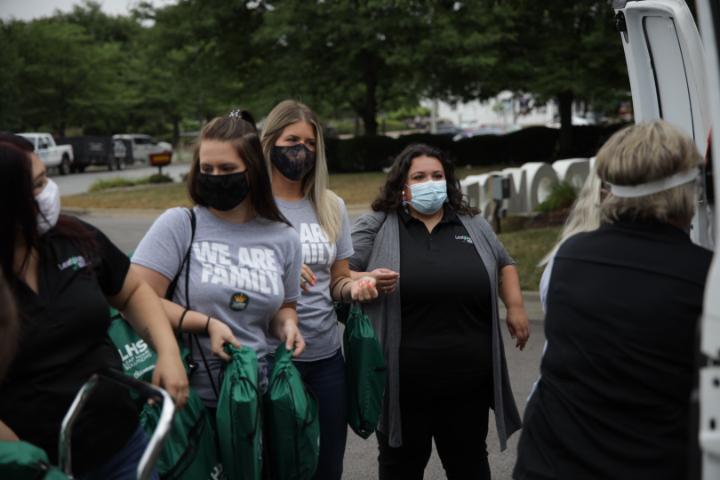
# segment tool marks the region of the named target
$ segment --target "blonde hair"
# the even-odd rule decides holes
[[[642,123],[625,128],[614,134],[601,148],[597,156],[597,173],[603,181],[616,185],[635,185],[658,180],[698,167],[702,159],[692,139],[667,122],[660,120]],[[621,198],[610,194],[603,202],[601,210],[603,220],[612,223],[620,220],[637,221],[657,221],[687,226],[691,221],[695,210],[695,183],[691,182],[674,188],[653,194],[636,198]]]
[[[575,234],[594,230],[598,228],[600,224],[601,210],[601,192],[602,182],[597,173],[595,168],[591,168],[589,174],[582,187],[561,232],[559,239],[551,250],[541,261],[538,265],[542,266],[548,263],[555,254],[564,241]]]
[[[339,204],[340,200],[338,196],[328,189],[329,178],[322,127],[315,113],[307,106],[300,102],[293,100],[284,100],[274,107],[265,120],[261,136],[262,146],[268,171],[272,171],[270,159],[272,148],[276,143],[287,126],[300,122],[306,122],[312,126],[315,134],[316,146],[315,152],[316,160],[315,166],[311,173],[302,179],[302,189],[305,197],[310,199],[313,205],[321,227],[325,232],[330,242],[335,242],[339,236],[342,224]]]

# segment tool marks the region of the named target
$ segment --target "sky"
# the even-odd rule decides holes
[[[18,20],[30,20],[36,18],[50,16],[58,9],[64,12],[70,11],[75,4],[81,3],[81,0],[0,0],[0,18],[7,20],[7,19],[14,18]],[[102,8],[106,13],[116,15],[127,14],[131,8],[138,4],[141,0],[97,0],[102,6]],[[150,3],[156,6],[163,6],[169,4],[175,3],[175,0],[149,0]]]

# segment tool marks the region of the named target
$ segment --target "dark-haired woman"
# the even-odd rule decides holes
[[[365,307],[384,347],[388,369],[388,379],[379,431],[379,479],[422,479],[434,440],[448,479],[490,479],[485,440],[488,429],[488,410],[493,406],[501,448],[505,450],[507,437],[521,426],[509,381],[498,317],[497,295],[501,297],[508,311],[507,326],[518,347],[523,348],[529,336],[528,324],[514,262],[497,239],[488,223],[464,202],[452,165],[441,151],[428,146],[416,144],[409,146],[396,158],[380,195],[372,205],[373,212],[358,219],[352,233],[355,252],[349,263],[353,271],[364,272],[384,268],[400,274],[380,290],[385,293]]]
[[[199,368],[191,377],[191,383],[208,407],[214,408],[219,392],[219,375],[227,355],[222,351],[225,342],[252,348],[259,359],[261,386],[265,383],[267,373],[268,333],[280,339],[299,356],[306,345],[298,329],[296,303],[300,295],[301,248],[298,235],[279,211],[274,200],[259,138],[252,118],[234,112],[228,116],[215,118],[203,128],[196,145],[188,181],[189,194],[195,205],[192,211],[182,208],[169,209],[157,219],[139,245],[133,256],[134,268],[146,279],[159,295],[164,296],[173,279],[179,275],[179,281],[170,301],[164,301],[165,309],[172,323],[183,331],[199,334],[201,348],[192,351]],[[193,229],[191,212],[196,219]]]
[[[60,424],[76,393],[91,375],[109,368],[122,369],[118,351],[107,341],[107,330],[110,324],[108,302],[121,311],[133,326],[159,353],[153,381],[167,388],[181,406],[187,399],[187,378],[172,331],[156,294],[131,270],[128,258],[98,230],[71,217],[60,215],[60,199],[57,187],[47,176],[45,166],[20,137],[2,133],[0,140],[0,257],[3,273],[15,298],[20,320],[17,353],[0,387],[0,417],[12,432],[2,432],[5,438],[13,436],[45,449],[52,462],[56,462]],[[127,478],[133,474],[148,441],[138,423],[138,411],[125,388],[109,384],[102,384],[84,409],[73,432],[73,471],[82,478]]]

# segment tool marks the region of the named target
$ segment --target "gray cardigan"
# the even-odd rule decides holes
[[[498,240],[491,228],[481,215],[474,216],[458,215],[472,240],[485,266],[490,278],[492,306],[492,346],[495,418],[501,449],[506,449],[508,437],[521,427],[521,421],[513,396],[509,379],[498,315],[498,274],[501,268],[515,263]],[[401,307],[399,283],[402,279],[402,271],[397,288],[391,295],[382,295],[376,300],[364,305],[364,310],[372,322],[384,351],[388,372],[386,388],[378,429],[389,437],[389,446],[396,447],[402,446],[402,439],[399,394],[399,351],[401,336]],[[386,268],[399,272],[400,263],[398,215],[394,213],[373,212],[359,218],[353,226],[352,237],[355,253],[350,259],[350,269],[357,271],[371,271],[377,268]]]

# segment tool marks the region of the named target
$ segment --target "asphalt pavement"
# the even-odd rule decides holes
[[[87,192],[90,186],[96,181],[101,179],[105,180],[115,178],[138,178],[145,177],[159,172],[157,167],[149,167],[142,164],[128,166],[123,170],[117,171],[110,171],[97,167],[90,167],[83,173],[70,174],[66,175],[53,174],[52,178],[58,185],[62,195],[72,195]],[[189,164],[185,163],[179,163],[163,167],[162,172],[170,176],[178,182],[183,174],[189,170]]]
[[[531,337],[524,351],[517,350],[512,343],[506,329],[503,329],[505,348],[513,391],[521,414],[524,410],[526,399],[537,376],[544,342],[543,323],[543,315],[540,307],[537,292],[524,292],[526,309],[531,320]],[[135,249],[138,243],[154,220],[162,211],[94,210],[90,212],[70,211],[86,221],[98,227],[125,252],[130,252]],[[377,445],[374,435],[365,441],[348,429],[348,442],[345,457],[345,465],[344,480],[363,480],[377,478]],[[516,448],[519,432],[509,439],[508,449],[504,452],[500,452],[493,417],[491,413],[489,433],[487,438],[489,462],[494,479],[510,479],[516,456]],[[446,479],[438,454],[434,450],[424,475],[426,480]],[[351,210],[350,215],[352,221],[363,212]],[[500,318],[504,318],[503,311]]]

